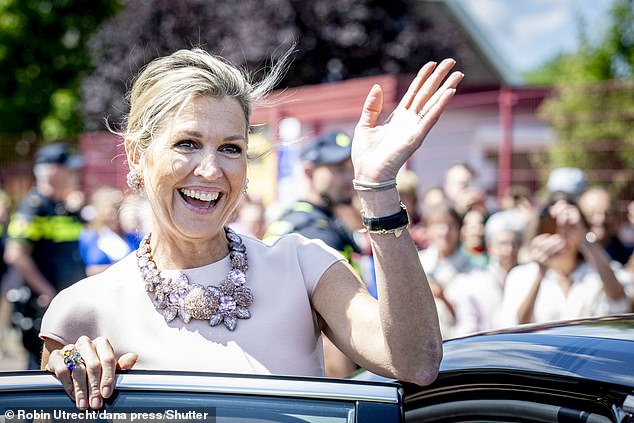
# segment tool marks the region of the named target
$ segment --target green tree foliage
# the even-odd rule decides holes
[[[117,9],[118,1],[108,0],[1,0],[0,6],[0,103],[0,142],[4,144],[2,151],[15,156],[14,141],[24,137],[33,140],[75,136],[82,128],[79,116],[79,78],[91,65],[85,49],[85,42],[101,20],[113,14]]]
[[[561,57],[531,75],[530,81],[541,83],[553,83],[557,93],[541,105],[539,115],[549,122],[557,133],[559,140],[549,152],[547,157],[549,167],[566,166],[575,166],[586,170],[591,180],[604,183],[610,183],[615,191],[620,192],[631,186],[632,171],[634,164],[634,0],[615,0],[611,13],[611,26],[602,42],[593,47],[583,38],[579,51],[572,55]]]
[[[220,0],[212,2],[207,0],[128,0],[121,12],[98,30],[89,43],[95,70],[82,84],[82,110],[87,130],[103,130],[105,115],[115,125],[127,110],[123,97],[132,75],[153,58],[184,48],[200,46],[252,71],[265,68],[271,56],[296,44],[296,52],[291,69],[280,84],[285,87],[319,83],[375,74],[413,72],[428,59],[454,55],[466,41],[457,28],[427,17],[423,6],[412,0],[323,0],[315,1],[293,0]]]

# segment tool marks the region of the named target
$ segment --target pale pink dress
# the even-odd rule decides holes
[[[98,275],[80,281],[58,294],[51,304],[43,320],[40,337],[53,339],[63,344],[74,343],[82,334],[94,338],[103,335],[110,340],[117,356],[127,352],[136,352],[139,357],[134,369],[185,370],[320,376],[324,374],[321,337],[310,301],[312,293],[324,272],[335,263],[345,258],[319,240],[309,240],[299,235],[291,234],[280,238],[272,246],[243,235],[243,240],[247,250],[249,266],[246,285],[252,290],[255,299],[250,308],[251,319],[239,319],[235,331],[231,332],[222,324],[212,328],[207,321],[193,320],[185,325],[179,317],[168,323],[152,303],[153,295],[147,293],[133,253]],[[202,267],[183,271],[192,283],[215,286],[226,276],[230,266],[229,257]]]

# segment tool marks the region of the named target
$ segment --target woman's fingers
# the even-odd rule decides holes
[[[81,410],[87,405],[94,409],[100,408],[102,404],[102,399],[100,391],[102,368],[101,362],[94,343],[87,336],[81,336],[75,344],[84,361],[84,366],[79,366],[73,370],[72,376],[77,386],[81,387],[81,392],[76,392],[76,397],[78,406]],[[89,402],[83,407],[79,404],[84,399]]]
[[[95,346],[97,357],[98,355],[100,375],[98,389],[98,395],[104,398],[108,398],[112,393],[115,381],[116,364],[117,364],[113,348],[107,339],[103,337],[98,337],[92,342]]]
[[[416,76],[409,86],[407,91],[399,103],[398,108],[409,109],[413,101],[421,87],[427,79],[432,73],[436,66],[436,62],[428,62],[419,70]]]
[[[455,92],[455,89],[465,75],[460,72],[453,72],[445,81],[441,87],[435,91],[433,95],[424,103],[418,111],[417,114],[421,115],[425,115],[430,113],[431,109],[440,104],[443,96],[445,96],[448,91],[452,91]]]
[[[115,373],[117,369],[129,369],[136,363],[138,356],[133,353],[125,353],[117,360],[112,346],[106,338],[102,337],[93,340],[83,335],[73,344],[69,344],[60,349],[52,350],[44,369],[53,373],[60,381],[69,397],[74,400],[79,409],[84,410],[89,408],[98,409],[103,406],[103,398],[109,398],[114,390],[116,378]]]
[[[358,124],[362,127],[373,128],[377,122],[383,107],[383,92],[381,88],[378,84],[372,85],[372,87],[366,98],[364,103],[361,117]]]
[[[433,106],[445,90],[438,90],[443,81],[455,64],[455,60],[451,59],[445,59],[435,68],[433,72],[424,82],[420,87],[410,105],[410,110],[417,114],[426,112],[429,108]]]
[[[65,391],[70,398],[74,401],[75,399],[74,387],[71,375],[71,371],[69,370],[64,362],[63,351],[58,349],[50,353],[49,359],[45,369],[46,370],[55,374],[55,375],[62,384]]]
[[[80,410],[84,410],[88,409],[89,405],[88,399],[89,397],[89,391],[86,373],[85,365],[81,365],[74,368],[71,372],[74,395],[76,405]]]
[[[138,358],[138,355],[134,353],[126,353],[121,356],[117,361],[117,368],[123,370],[127,370],[132,368],[136,362]]]

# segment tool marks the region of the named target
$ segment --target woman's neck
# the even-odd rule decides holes
[[[226,257],[229,251],[224,229],[221,229],[217,236],[211,239],[197,240],[187,240],[179,237],[167,236],[159,231],[153,231],[151,237],[151,246],[153,253],[153,257],[158,267],[163,270],[174,269],[184,269],[200,267],[216,262]]]

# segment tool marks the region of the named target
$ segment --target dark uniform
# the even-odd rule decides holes
[[[269,225],[264,236],[264,240],[270,240],[291,233],[298,233],[310,239],[320,239],[333,248],[340,251],[352,265],[354,262],[351,258],[352,253],[361,253],[360,249],[355,242],[350,232],[343,223],[334,216],[331,209],[322,207],[305,200],[298,201],[277,220]],[[301,152],[301,159],[316,166],[342,162],[350,158],[351,150],[351,141],[348,135],[342,132],[332,132],[320,136]]]
[[[30,252],[31,257],[39,271],[58,292],[77,281],[86,277],[84,264],[80,255],[78,239],[83,228],[83,223],[78,213],[69,211],[63,202],[57,202],[32,189],[23,200],[17,210],[11,217],[8,227],[8,242],[15,242]],[[19,303],[14,304],[14,314],[11,321],[22,331],[24,347],[33,355],[39,356],[42,348],[42,342],[39,338],[40,323],[45,309],[38,304],[38,296],[25,289],[26,293]],[[52,163],[56,162],[68,165],[69,159],[63,146],[55,144],[41,150],[35,161]]]
[[[78,239],[83,227],[80,217],[75,213],[69,212],[63,203],[56,203],[32,189],[22,202],[17,211],[12,217],[8,227],[8,233],[9,239],[19,243],[31,251],[31,256],[42,275],[59,291],[86,277],[84,264],[80,256]],[[13,320],[22,331],[24,345],[28,351],[40,355],[42,343],[38,336],[42,317],[45,310],[37,304],[37,295],[31,295],[20,305],[16,305],[14,312]]]
[[[299,200],[276,221],[270,224],[264,237],[265,240],[275,238],[290,233],[298,233],[308,238],[321,240],[331,247],[339,251],[350,261],[352,252],[360,253],[360,250],[346,227],[339,220],[335,218],[331,211],[313,204],[307,201]]]

